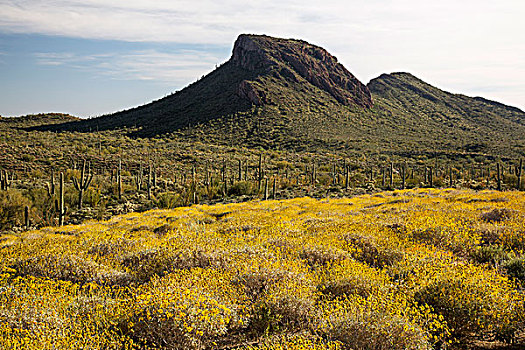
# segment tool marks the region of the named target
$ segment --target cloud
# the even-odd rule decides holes
[[[181,86],[189,83],[201,75],[212,70],[221,60],[217,57],[205,51],[191,50],[181,50],[176,53],[168,53],[155,50],[143,50],[125,53],[107,53],[87,55],[81,55],[70,52],[60,53],[36,53],[35,56],[37,64],[47,66],[60,66],[87,71],[98,76],[108,76],[112,79],[125,80],[152,80],[177,86]]]
[[[276,36],[300,38],[327,48],[360,79],[366,82],[383,72],[400,70],[421,73],[436,82],[455,90],[474,81],[479,82],[484,86],[498,86],[503,81],[525,80],[525,23],[522,19],[525,9],[523,0],[448,0],[432,1],[410,0],[327,0],[323,2],[312,0],[268,0],[264,1],[244,0],[191,0],[1,0],[0,5],[0,33],[34,33],[79,38],[143,42],[185,43],[230,47],[239,33],[263,33]],[[105,58],[105,64],[123,64],[107,70],[144,79],[151,77],[163,77],[161,71],[147,61],[147,51],[126,57]],[[207,70],[193,66],[181,56],[181,60],[187,65],[187,73],[181,66],[173,67],[167,58],[157,51],[149,58],[170,69],[169,80]],[[43,58],[40,63],[51,65],[76,58]],[[143,76],[134,68],[140,68],[149,72]],[[513,103],[524,105],[523,99]],[[519,92],[525,96],[525,86]],[[104,60],[94,57],[95,62]],[[194,57],[200,59],[201,52]]]

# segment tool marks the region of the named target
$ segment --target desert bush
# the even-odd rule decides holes
[[[284,334],[280,334],[264,338],[260,343],[254,346],[248,346],[246,350],[301,350],[305,349],[314,350],[342,350],[342,345],[340,342],[323,339],[323,337],[307,332],[299,332],[292,335]]]
[[[93,207],[94,207],[98,206],[101,200],[101,192],[99,188],[95,188],[89,187],[85,192],[83,202],[87,205]]]
[[[238,181],[228,188],[228,195],[233,196],[248,195],[252,195],[256,193],[256,189],[253,184],[252,182],[246,181]]]
[[[0,230],[4,230],[12,227],[13,226],[19,226],[23,224],[24,218],[24,210],[25,206],[31,206],[31,202],[25,197],[17,190],[10,189],[7,191],[0,191]]]
[[[186,292],[157,293],[138,296],[138,304],[128,318],[122,321],[120,327],[137,341],[148,348],[191,349],[201,349],[210,348],[217,337],[226,334],[231,316],[231,310],[214,299],[188,291]]]
[[[126,252],[130,250],[135,246],[136,242],[125,238],[121,237],[113,240],[106,240],[95,244],[90,247],[87,252],[90,254],[103,257],[110,256],[116,258]]]
[[[375,269],[365,264],[354,261],[346,261],[334,264],[327,267],[320,275],[320,281],[317,289],[323,294],[331,298],[343,297],[355,294],[365,298],[372,294],[376,294],[383,290],[386,290],[390,280],[388,276],[383,272]]]
[[[481,240],[481,244],[485,244],[492,245],[501,243],[501,239],[502,231],[501,227],[489,225],[485,226],[481,226],[480,229]]]
[[[315,305],[315,301],[310,298],[305,298],[297,297],[291,294],[285,294],[279,293],[278,296],[274,296],[258,302],[253,306],[252,316],[249,321],[248,329],[257,334],[267,334],[279,331],[290,330],[297,331],[307,329],[309,324],[309,320]]]
[[[504,269],[508,276],[515,279],[520,283],[524,285],[525,285],[525,258],[521,257],[523,258],[517,258],[507,261],[503,266]]]
[[[50,255],[41,255],[19,260],[14,263],[12,267],[19,276],[29,276],[50,278],[82,284],[93,282],[100,284],[119,285],[126,285],[131,282],[132,278],[129,274],[99,265],[92,261],[78,257],[73,256],[49,254]]]
[[[381,245],[372,237],[354,233],[350,233],[343,236],[349,247],[349,251],[353,258],[359,261],[364,262],[371,266],[378,267],[382,267],[393,264],[403,258],[403,253],[400,251],[392,247],[388,247]]]
[[[182,205],[182,200],[181,196],[177,193],[170,192],[166,192],[160,194],[156,196],[155,201],[155,205],[160,208],[165,209],[172,209],[178,207]]]
[[[243,324],[244,316],[240,314],[237,306],[231,302],[232,298],[236,298],[236,291],[229,285],[221,282],[221,272],[199,269],[198,268],[191,272],[186,270],[160,278],[154,278],[149,285],[140,285],[134,292],[136,296],[132,305],[121,307],[119,318],[119,327],[123,333],[129,335],[144,348],[183,349],[207,349],[212,348],[219,337],[226,335],[229,330],[238,328]]]
[[[251,300],[257,300],[259,296],[260,296],[267,292],[271,286],[285,279],[290,277],[288,272],[284,270],[275,270],[263,268],[257,271],[249,271],[240,275],[236,279],[232,280],[234,284],[239,284],[243,286],[246,294]]]
[[[483,221],[489,222],[501,222],[510,218],[515,214],[516,214],[516,211],[511,209],[505,208],[496,208],[492,210],[487,212],[482,213],[480,217]]]
[[[469,255],[471,259],[478,263],[485,264],[489,264],[493,266],[498,265],[512,257],[512,254],[499,245],[487,245],[483,246],[478,246],[474,248],[470,251]]]
[[[450,328],[454,337],[460,339],[468,336],[473,333],[480,334],[500,334],[505,340],[510,341],[518,326],[517,314],[523,307],[515,298],[514,288],[511,283],[503,277],[496,274],[492,271],[488,271],[472,266],[459,270],[448,268],[443,269],[428,282],[422,281],[414,296],[417,302],[430,305],[438,314],[442,315]]]
[[[397,301],[390,297],[375,299],[365,300],[358,296],[347,299],[338,300],[322,307],[325,318],[321,319],[318,326],[326,335],[327,339],[341,343],[343,349],[367,350],[371,349],[378,350],[408,350],[430,350],[437,338],[442,339],[441,335],[433,338],[429,329],[424,329],[417,323],[416,319],[411,317],[407,314],[403,315],[395,311]],[[424,314],[414,308],[415,313],[419,313],[423,318],[427,317],[428,320],[438,320],[433,314]],[[434,323],[437,329],[443,329],[439,321]]]
[[[337,320],[333,323],[333,327],[328,334],[332,340],[340,341],[346,347],[358,350],[419,350],[432,349],[422,330],[416,326],[399,317],[377,314],[365,314],[367,315],[349,316]]]
[[[219,253],[208,253],[198,249],[194,250],[176,251],[172,251],[162,248],[157,249],[151,249],[134,252],[122,258],[121,264],[129,269],[129,270],[138,280],[143,282],[147,281],[156,275],[161,276],[179,269],[189,269],[197,267],[201,268],[220,267],[225,267],[227,264],[227,259]]]
[[[324,265],[328,263],[333,263],[341,261],[350,258],[350,254],[346,251],[331,247],[327,248],[320,246],[307,246],[302,249],[299,253],[299,258],[306,260],[309,266]]]

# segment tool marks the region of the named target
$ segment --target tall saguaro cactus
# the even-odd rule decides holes
[[[523,165],[523,159],[520,159],[519,164],[519,166],[516,173],[517,173],[517,190],[519,191],[521,188],[521,181]]]
[[[390,189],[393,189],[394,187],[394,163],[392,162],[390,162],[390,178],[389,185]]]
[[[406,188],[406,166],[403,164],[401,167],[401,178],[402,182],[401,187],[403,190]]]
[[[66,212],[64,205],[64,175],[61,171],[60,175],[59,186],[59,191],[58,208],[59,222],[59,226],[63,226],[64,221],[64,217]]]
[[[123,160],[119,159],[119,163],[117,171],[118,192],[118,197],[120,201],[122,198],[122,161]]]
[[[48,189],[47,187],[49,197],[52,198],[55,194],[55,181],[54,172],[52,169],[51,176],[51,180],[49,184],[48,182]]]
[[[11,184],[11,180],[9,179],[9,175],[7,171],[5,169],[0,172],[0,189],[3,190],[7,191],[9,187]]]
[[[85,171],[86,163],[84,159],[83,163],[80,179],[77,180],[74,176],[73,178],[73,182],[74,186],[79,193],[79,200],[78,209],[82,209],[82,207],[84,191],[88,189],[90,185],[93,178],[93,174],[85,174]]]
[[[500,191],[502,190],[502,180],[501,167],[499,162],[497,162],[497,190]]]

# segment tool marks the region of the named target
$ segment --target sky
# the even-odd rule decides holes
[[[348,0],[344,1],[284,0],[220,0],[0,0],[0,116],[14,116],[47,112],[60,112],[82,117],[93,117],[140,105],[165,96],[183,88],[229,59],[235,38],[241,33],[264,34],[278,37],[302,39],[325,48],[364,84],[383,73],[409,72],[431,84],[450,92],[483,97],[525,109],[525,0]]]

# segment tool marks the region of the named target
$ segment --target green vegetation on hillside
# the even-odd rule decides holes
[[[215,145],[295,151],[320,152],[343,150],[372,154],[382,153],[402,155],[475,154],[517,158],[525,155],[525,113],[521,110],[491,101],[444,92],[407,73],[384,74],[373,80],[366,86],[361,83],[324,49],[300,40],[272,38],[267,36],[241,35],[235,45],[231,59],[206,76],[178,92],[140,107],[93,119],[40,127],[40,130],[87,132],[110,130],[118,130],[132,137],[158,137],[191,140]]]

